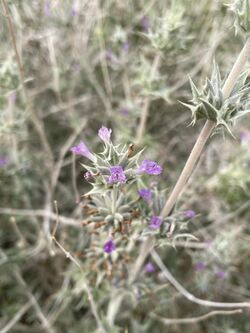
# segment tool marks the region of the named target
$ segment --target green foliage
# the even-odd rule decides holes
[[[214,317],[200,323],[166,326],[151,316],[152,312],[168,318],[187,318],[203,314],[206,310],[185,299],[171,287],[149,254],[144,263],[152,262],[155,272],[147,272],[143,264],[133,283],[127,283],[139,254],[140,245],[150,235],[155,235],[155,246],[165,264],[180,283],[196,295],[204,299],[227,301],[245,301],[249,296],[249,191],[249,151],[237,142],[229,146],[219,137],[214,137],[191,180],[170,217],[166,218],[161,230],[149,231],[148,224],[153,213],[159,215],[168,193],[176,180],[197,135],[197,129],[186,127],[189,114],[188,110],[179,105],[178,100],[187,101],[189,94],[188,75],[192,76],[191,85],[194,95],[189,107],[193,113],[193,121],[210,119],[227,128],[249,109],[247,95],[249,91],[247,73],[242,75],[231,96],[226,100],[222,98],[223,77],[227,74],[242,45],[242,41],[232,33],[230,16],[221,2],[210,0],[151,1],[147,0],[115,1],[26,1],[12,0],[8,2],[24,73],[28,102],[43,129],[54,159],[44,150],[23,97],[17,65],[6,18],[1,14],[0,27],[1,52],[0,59],[0,225],[0,332],[20,311],[24,311],[9,332],[45,332],[66,333],[99,332],[83,283],[87,281],[101,321],[107,332],[132,333],[183,332],[188,333],[219,332],[233,330],[240,333],[249,331],[249,321],[245,312],[240,316]],[[141,144],[145,147],[144,156],[164,166],[164,172],[156,185],[155,180],[145,175],[138,180],[132,177],[128,187],[107,185],[107,168],[115,163],[123,164],[127,174],[140,164],[142,157],[137,154],[142,148],[135,146],[134,155],[127,159],[128,146],[136,139],[138,127],[146,108],[146,125]],[[95,154],[98,164],[85,163],[84,167],[94,174],[103,173],[90,181],[84,179],[82,166],[78,159],[73,159],[70,147],[79,140],[87,140],[94,152],[102,151],[96,134],[101,125],[113,128],[114,142],[124,143],[112,147],[112,159],[108,156],[110,151]],[[242,32],[249,29],[248,2],[238,0],[233,8],[236,13],[236,25]],[[82,273],[50,239],[57,219],[53,204],[56,199],[59,212],[59,224],[56,234],[58,241],[82,265]],[[119,229],[120,222],[133,220],[128,233],[115,232],[116,251],[110,255],[103,252],[103,246],[114,229]],[[153,193],[153,200],[149,203],[139,199],[138,189],[149,187]],[[235,136],[241,130],[249,131],[249,116],[236,123]],[[210,80],[205,80],[212,64],[211,53],[216,53],[217,64]],[[183,211],[194,208],[197,214],[195,219],[185,218]],[[205,263],[207,267],[201,271],[196,270],[197,261]],[[112,195],[116,190],[118,198],[112,207]],[[98,228],[98,222],[108,221],[104,228]],[[204,89],[198,88],[202,81],[206,81]],[[25,310],[26,305],[33,295],[31,305]],[[82,196],[91,191],[92,198]],[[225,272],[225,277],[217,276],[220,271]]]
[[[193,97],[189,104],[183,103],[185,105],[191,110],[192,116],[192,120],[191,124],[194,125],[199,119],[206,119],[214,121],[217,127],[225,127],[229,133],[232,134],[230,127],[235,121],[249,113],[249,95],[250,89],[246,82],[248,76],[248,72],[242,74],[229,97],[225,98],[223,95],[223,89],[224,81],[222,80],[218,65],[214,64],[214,66],[211,79],[207,79],[203,88],[200,92],[191,79],[190,78],[190,83]]]

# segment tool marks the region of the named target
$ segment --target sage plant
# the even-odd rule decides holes
[[[118,256],[123,257],[133,250],[133,244],[147,236],[155,236],[159,244],[167,239],[174,239],[182,236],[186,238],[192,236],[186,233],[188,221],[194,217],[195,213],[191,210],[177,213],[169,218],[162,218],[160,214],[165,200],[165,192],[158,189],[157,181],[163,172],[163,168],[155,161],[143,158],[144,150],[136,152],[133,144],[128,145],[114,144],[111,136],[112,130],[102,126],[99,130],[98,135],[103,144],[103,150],[99,153],[91,152],[83,141],[71,148],[72,153],[85,157],[89,163],[80,163],[85,170],[84,180],[90,184],[92,188],[89,192],[84,194],[84,217],[83,226],[87,227],[90,237],[90,246],[85,250],[87,257],[102,262],[110,255],[116,262]]]
[[[222,81],[219,68],[214,62],[214,67],[211,79],[207,79],[203,88],[201,91],[196,87],[192,80],[190,80],[192,94],[192,98],[189,103],[184,103],[191,111],[192,119],[191,124],[195,124],[200,119],[205,119],[206,121],[202,130],[196,141],[194,146],[180,175],[161,212],[160,216],[164,218],[173,213],[175,205],[191,175],[207,141],[214,132],[222,127],[226,128],[232,135],[230,127],[237,119],[249,113],[249,86],[246,80],[248,76],[248,72],[242,73],[250,54],[250,11],[249,0],[235,0],[231,7],[235,14],[235,20],[236,34],[240,29],[246,36],[246,42],[227,78]],[[134,266],[137,270],[134,275],[135,278],[140,269],[143,262],[149,253],[152,247],[152,239],[148,238],[148,242],[145,249],[142,244],[141,254]]]

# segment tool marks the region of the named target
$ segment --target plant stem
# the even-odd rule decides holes
[[[187,182],[191,175],[204,147],[212,132],[216,125],[216,123],[210,120],[207,120],[192,150],[188,159],[178,180],[163,209],[161,213],[162,217],[168,216],[173,208],[179,196],[183,190]],[[226,81],[222,90],[224,98],[228,98],[229,97],[238,78],[248,59],[250,52],[250,38],[248,38],[232,69]]]
[[[164,217],[169,215],[177,200],[190,176],[191,175],[196,164],[206,143],[212,132],[216,124],[208,119],[205,124],[198,138],[179,178],[175,186],[162,211],[161,214]],[[223,94],[225,98],[229,96],[243,68],[247,61],[248,57],[250,53],[250,38],[248,38],[231,71],[224,85],[223,90]],[[154,238],[148,237],[142,244],[140,253],[131,271],[129,282],[132,284],[136,278],[138,273],[142,266],[145,259],[151,250],[154,244]]]
[[[219,315],[227,315],[231,316],[233,314],[237,314],[242,313],[242,309],[236,309],[234,310],[219,310],[211,311],[207,313],[197,317],[183,318],[166,318],[159,316],[154,313],[151,313],[150,316],[154,319],[158,320],[159,321],[165,325],[173,325],[188,324],[192,324],[200,322],[206,320],[211,317],[213,317]]]

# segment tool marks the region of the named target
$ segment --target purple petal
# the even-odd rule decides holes
[[[148,262],[144,267],[144,270],[148,273],[152,273],[156,271],[156,267],[155,266],[152,262]]]
[[[226,276],[226,272],[221,270],[217,272],[216,273],[217,277],[221,279],[224,279]]]
[[[103,247],[104,252],[108,253],[109,254],[116,250],[116,247],[113,241],[111,240],[110,240],[106,242]]]
[[[121,166],[114,166],[110,168],[110,175],[108,179],[108,183],[110,184],[117,183],[125,183],[127,179],[123,169]]]
[[[142,189],[141,188],[138,192],[139,196],[144,199],[144,200],[148,202],[149,201],[152,199],[152,193],[150,189],[146,188]]]
[[[250,141],[250,133],[246,131],[242,131],[241,133],[240,131],[240,140],[242,144],[244,144]]]
[[[122,47],[124,52],[127,54],[129,51],[129,44],[127,40],[126,42],[124,42]]]
[[[71,16],[75,17],[76,15],[77,17],[78,12],[75,7],[72,7],[70,12]]]
[[[46,0],[44,4],[44,14],[47,16],[51,16],[52,15],[51,10],[51,8],[49,0]]]
[[[124,116],[128,116],[129,114],[129,109],[127,107],[123,107],[118,111]]]
[[[150,221],[150,226],[149,224],[150,229],[156,229],[160,228],[161,225],[163,221],[162,222],[162,217],[160,216],[153,216]]]
[[[144,32],[147,33],[148,33],[150,28],[150,24],[148,16],[143,16],[143,18],[141,20],[141,24]]]
[[[99,135],[100,139],[106,143],[109,143],[110,141],[112,130],[113,129],[108,129],[107,127],[103,126],[99,129],[98,133],[98,137]]]
[[[144,160],[141,164],[138,171],[144,173],[146,173],[152,175],[158,175],[162,173],[162,167],[155,162],[150,160]]]
[[[196,215],[196,213],[192,210],[187,210],[183,212],[184,217],[189,218],[190,218],[190,219],[195,217]]]
[[[202,262],[197,262],[195,265],[195,270],[200,271],[204,270],[206,267],[206,265]]]
[[[8,164],[9,162],[8,158],[4,156],[0,156],[0,166],[4,166]]]
[[[84,156],[89,159],[93,161],[95,160],[95,159],[94,155],[90,152],[88,148],[84,143],[85,142],[80,142],[79,144],[75,146],[70,149],[72,153],[75,153],[73,154]]]

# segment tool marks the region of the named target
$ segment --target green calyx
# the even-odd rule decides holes
[[[250,111],[246,108],[249,107],[249,96],[250,88],[248,84],[245,83],[248,76],[248,72],[243,73],[239,78],[232,92],[228,98],[224,98],[223,93],[223,89],[224,81],[221,77],[218,65],[214,63],[214,66],[211,79],[207,79],[202,90],[199,90],[195,85],[191,78],[190,83],[193,96],[189,103],[181,103],[190,109],[192,116],[191,125],[195,125],[198,120],[203,119],[214,121],[216,124],[217,129],[222,127],[227,129],[232,136],[232,133],[230,128],[237,119],[243,116]]]

